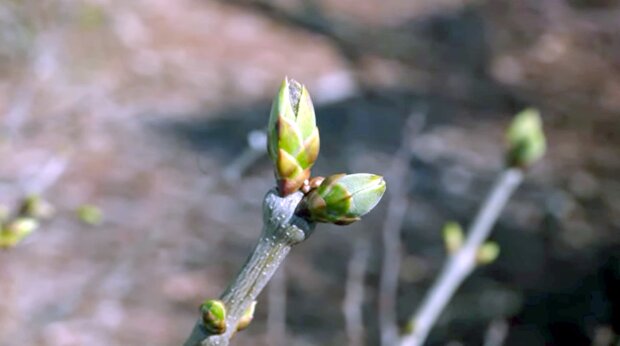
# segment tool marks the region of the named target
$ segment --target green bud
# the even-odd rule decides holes
[[[95,226],[100,224],[103,219],[103,214],[100,208],[96,206],[87,204],[79,207],[76,212],[79,220],[89,225]]]
[[[415,329],[415,324],[412,319],[411,321],[410,319],[401,329],[401,334],[403,335],[407,335],[413,333]]]
[[[241,331],[248,327],[253,319],[256,305],[258,303],[255,301],[253,301],[241,317],[237,325],[237,331]]]
[[[450,253],[454,253],[462,246],[464,237],[462,228],[458,223],[454,222],[449,222],[444,225],[443,232],[443,236],[446,249]]]
[[[6,248],[15,246],[19,243],[34,231],[38,228],[39,224],[36,220],[31,218],[25,217],[19,217],[4,225],[0,231],[0,248]]]
[[[535,109],[529,108],[522,111],[516,115],[509,128],[506,135],[508,145],[507,156],[507,164],[512,167],[519,167],[523,168],[530,165],[539,159],[544,155],[546,148],[546,139],[542,127],[542,123],[539,111]]]
[[[316,222],[333,223],[339,225],[346,225],[356,221],[371,210],[378,204],[386,189],[386,184],[383,177],[371,174],[362,173],[349,175],[343,174],[337,174],[326,178],[319,187],[310,191],[303,199],[300,212],[311,220]]]
[[[476,258],[478,263],[482,265],[489,264],[495,261],[498,257],[500,253],[500,248],[498,244],[490,241],[483,244],[478,250]]]
[[[311,99],[307,90],[303,85],[291,79],[285,78],[273,102],[268,127],[268,153],[275,166],[275,174],[280,194],[286,196],[300,189],[310,176],[310,170],[318,156],[320,146],[319,133],[316,123],[314,110]]]
[[[47,202],[38,196],[36,195],[31,195],[24,198],[19,208],[19,215],[26,217],[30,217],[40,219],[45,219],[50,217],[54,212],[54,208]]]
[[[223,302],[219,300],[205,300],[200,308],[202,316],[202,320],[205,327],[208,331],[212,333],[217,335],[222,334],[226,331],[226,308]]]

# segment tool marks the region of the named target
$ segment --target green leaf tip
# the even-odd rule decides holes
[[[379,203],[386,189],[386,183],[382,176],[371,174],[360,173],[356,174],[336,174],[328,177],[320,184],[318,188],[311,190],[304,198],[301,204],[301,213],[306,216],[312,221],[342,225],[347,225],[356,221],[369,212]]]
[[[103,213],[100,208],[94,205],[86,204],[79,207],[76,212],[79,220],[89,225],[94,226],[101,224],[103,220]]]
[[[309,94],[305,86],[292,79],[285,78],[272,104],[268,126],[268,153],[274,164],[274,171],[280,194],[285,196],[299,190],[310,176],[310,171],[318,156],[320,145],[319,133],[316,123],[314,108]]]
[[[498,244],[494,242],[490,241],[485,243],[479,248],[477,253],[476,258],[478,264],[483,265],[489,264],[495,261],[498,257],[500,253],[500,248]]]
[[[516,115],[508,129],[506,137],[508,147],[506,156],[507,164],[512,167],[526,168],[538,160],[545,154],[546,148],[546,140],[539,111],[533,108],[527,108]]]
[[[219,300],[210,299],[204,301],[200,308],[202,316],[202,320],[205,328],[210,332],[217,335],[222,334],[226,332],[226,308],[223,302]]]
[[[448,222],[444,225],[443,232],[443,237],[445,246],[447,251],[452,254],[458,250],[462,245],[464,241],[464,236],[463,231],[461,227],[458,223],[454,222]]]

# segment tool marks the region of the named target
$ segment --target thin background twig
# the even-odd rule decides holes
[[[398,334],[396,304],[398,285],[398,280],[401,263],[401,249],[400,236],[403,223],[409,204],[407,196],[407,188],[410,176],[409,164],[413,155],[411,146],[414,135],[421,131],[425,121],[425,113],[419,112],[413,112],[408,118],[401,137],[401,145],[394,157],[389,175],[390,183],[390,192],[387,213],[382,233],[383,253],[379,298],[379,308],[381,345],[386,346],[394,345],[398,339]]]
[[[357,239],[354,246],[352,255],[348,265],[345,295],[342,306],[342,310],[344,315],[346,332],[349,346],[360,346],[364,345],[364,333],[365,329],[363,323],[363,308],[365,292],[365,275],[370,255],[370,246],[368,237]]]

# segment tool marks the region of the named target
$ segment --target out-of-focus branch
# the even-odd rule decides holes
[[[422,345],[426,339],[431,329],[449,301],[463,281],[468,277],[478,264],[488,263],[494,260],[499,253],[499,247],[493,243],[484,243],[490,235],[492,228],[513,192],[523,180],[524,171],[543,156],[546,150],[546,139],[539,110],[528,108],[518,113],[514,118],[506,133],[507,149],[505,155],[507,167],[499,176],[490,193],[480,208],[470,228],[464,243],[461,239],[460,227],[444,230],[445,241],[451,255],[445,264],[439,276],[429,291],[410,321],[410,332],[401,339],[400,346],[415,346]]]
[[[454,253],[445,264],[439,276],[424,299],[420,307],[413,316],[411,320],[411,333],[403,337],[400,342],[400,346],[418,346],[423,344],[440,314],[463,281],[476,268],[476,259],[478,251],[483,243],[488,237],[499,215],[513,192],[523,179],[523,173],[521,169],[515,168],[510,168],[502,172],[484,203],[481,207],[469,231],[463,246]]]
[[[353,252],[348,266],[346,286],[342,309],[345,319],[346,332],[349,346],[360,346],[364,345],[363,307],[365,291],[365,285],[364,280],[370,253],[370,246],[367,237],[356,241]]]
[[[394,345],[398,338],[396,306],[398,283],[401,261],[401,252],[400,235],[403,223],[409,204],[407,196],[407,188],[410,175],[409,164],[413,154],[411,147],[413,137],[422,129],[426,117],[421,113],[412,113],[408,119],[403,131],[401,145],[393,160],[389,178],[391,186],[387,215],[383,227],[382,235],[383,245],[383,254],[379,298],[379,308],[381,345],[385,346]]]
[[[65,171],[67,165],[68,159],[64,157],[52,157],[34,177],[24,178],[17,184],[24,194],[19,203],[14,214],[10,216],[8,210],[4,210],[3,206],[0,206],[0,248],[10,248],[19,244],[40,226],[40,221],[49,218],[53,213],[53,206],[40,198],[41,194],[56,183]]]

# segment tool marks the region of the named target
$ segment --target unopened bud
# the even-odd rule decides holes
[[[25,197],[21,203],[19,210],[19,215],[21,216],[34,218],[41,219],[45,219],[50,217],[54,214],[54,209],[51,204],[44,200],[38,195],[31,195],[26,197]]]
[[[15,219],[4,225],[0,231],[0,248],[12,247],[16,245],[33,232],[38,228],[39,224],[35,219],[26,217],[20,217]]]
[[[268,153],[275,166],[275,174],[280,194],[285,196],[299,190],[310,176],[310,170],[318,156],[320,146],[319,133],[316,123],[314,110],[311,99],[307,90],[303,85],[291,79],[285,78],[276,97],[273,102],[268,127]]]
[[[253,301],[241,317],[237,325],[237,331],[241,331],[247,328],[250,324],[253,319],[256,305],[258,303],[255,301]]]
[[[500,253],[500,248],[498,244],[494,242],[490,241],[483,244],[478,250],[476,257],[478,264],[484,265],[489,264],[495,261],[498,257]]]
[[[202,320],[205,327],[208,331],[212,333],[217,335],[222,334],[226,331],[226,308],[223,302],[219,300],[205,300],[200,308],[202,316]]]
[[[386,189],[386,185],[385,180],[381,176],[370,174],[361,173],[348,175],[344,174],[338,174],[328,177],[321,183],[319,187],[310,191],[303,199],[301,213],[307,215],[309,219],[316,222],[333,223],[339,225],[346,225],[356,221],[371,210],[378,204]]]
[[[542,123],[539,111],[535,109],[529,108],[522,111],[516,115],[509,128],[506,135],[508,147],[506,160],[508,165],[512,167],[517,167],[524,168],[530,165],[539,159],[544,155],[546,148],[546,139],[542,127]]]
[[[464,237],[462,228],[458,223],[454,222],[449,222],[444,225],[443,231],[443,235],[444,243],[448,253],[454,253],[462,246]]]
[[[95,226],[100,224],[103,220],[103,213],[100,208],[94,205],[87,204],[80,206],[77,210],[77,215],[80,220],[85,223],[89,225]]]

